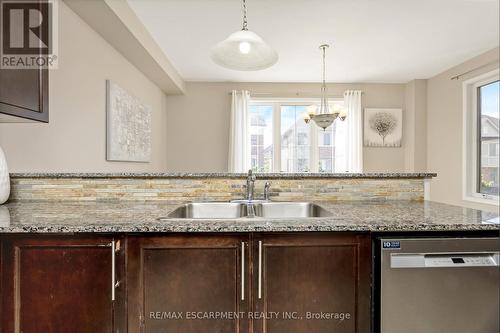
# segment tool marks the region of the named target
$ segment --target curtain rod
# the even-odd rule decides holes
[[[493,64],[497,64],[499,63],[499,59],[493,61],[488,63],[472,69],[462,73],[454,76],[449,79],[452,80],[457,80],[461,78],[463,76],[478,70],[489,66]]]
[[[316,94],[294,93],[289,93],[285,94],[275,93],[259,92],[261,93],[250,93],[251,96],[263,96],[278,97],[294,97],[317,98],[321,98],[321,94]],[[341,96],[337,95],[328,95],[328,98],[342,98],[345,96],[341,95]],[[228,92],[228,96],[232,94],[232,92]],[[361,92],[362,95],[365,92]]]

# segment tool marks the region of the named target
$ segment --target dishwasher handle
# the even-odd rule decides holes
[[[465,267],[500,267],[500,252],[490,252],[486,253],[414,253],[391,253],[390,260],[391,268],[448,268],[452,267],[456,268]]]

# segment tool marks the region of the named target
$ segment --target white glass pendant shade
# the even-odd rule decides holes
[[[233,70],[250,71],[261,70],[269,67],[275,64],[278,60],[278,54],[255,33],[247,30],[242,30],[232,34],[226,39],[220,42],[212,48],[211,53],[212,60],[219,65]]]

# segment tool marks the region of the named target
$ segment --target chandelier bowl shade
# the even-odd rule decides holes
[[[245,71],[253,71],[265,69],[275,64],[278,60],[278,54],[260,37],[252,31],[242,30],[234,33],[224,40],[215,45],[211,51],[211,57],[213,61],[219,65],[229,69]]]
[[[316,124],[316,125],[324,130],[334,123],[333,122],[337,119],[338,115],[338,113],[326,113],[322,114],[317,114],[312,117],[312,119]]]

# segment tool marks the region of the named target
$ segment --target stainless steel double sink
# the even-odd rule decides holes
[[[243,202],[218,202],[190,203],[182,205],[167,215],[167,217],[160,219],[231,219],[249,217],[248,210],[253,208],[255,217],[276,219],[287,218],[299,218],[322,217],[332,216],[332,214],[321,206],[307,202],[255,202],[250,204]]]

